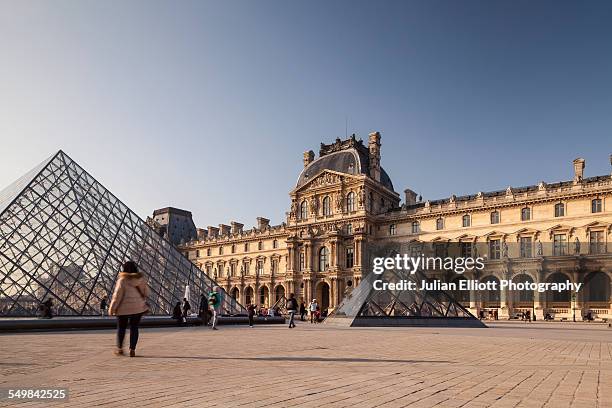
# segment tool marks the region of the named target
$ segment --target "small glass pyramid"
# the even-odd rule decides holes
[[[355,327],[376,326],[414,326],[437,327],[486,327],[483,323],[446,292],[440,290],[432,291],[419,289],[422,281],[427,279],[421,271],[411,274],[407,272],[390,269],[379,275],[370,273],[363,278],[361,282],[326,319],[326,323]],[[375,290],[374,285],[375,280],[381,280],[388,283],[395,283],[403,281],[414,282],[416,289],[412,290]]]

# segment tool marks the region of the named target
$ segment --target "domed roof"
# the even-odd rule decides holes
[[[330,170],[347,174],[360,174],[369,175],[369,160],[368,156],[353,148],[343,150],[330,153],[318,158],[304,168],[299,177],[296,186],[298,188],[304,185],[310,180],[324,170]],[[392,183],[387,173],[381,167],[381,184],[393,192],[394,190]]]

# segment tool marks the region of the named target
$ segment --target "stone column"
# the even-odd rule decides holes
[[[334,309],[336,305],[337,293],[337,280],[336,278],[332,278],[330,284],[331,282],[330,289],[330,308]]]
[[[305,261],[304,270],[306,272],[310,272],[313,270],[312,267],[312,245],[311,241],[306,241],[304,244],[304,257]]]

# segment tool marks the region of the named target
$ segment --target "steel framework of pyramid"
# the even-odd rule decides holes
[[[328,324],[356,327],[391,327],[395,326],[436,327],[487,327],[458,302],[450,294],[440,290],[433,291],[420,289],[422,280],[427,280],[422,271],[411,274],[407,272],[390,269],[379,275],[370,273],[364,277],[360,283],[329,316],[324,322]],[[388,283],[413,282],[416,289],[386,290],[375,290],[374,285],[375,280],[381,280]]]
[[[55,315],[97,315],[102,297],[111,295],[120,266],[125,260],[135,260],[147,278],[151,291],[148,299],[152,314],[161,315],[170,314],[174,305],[182,300],[188,284],[193,295],[207,294],[216,283],[146,223],[63,152],[59,151],[29,172],[0,193],[0,316],[35,316],[41,302],[51,298]],[[220,286],[222,294],[223,314],[242,314],[246,310],[232,298]]]

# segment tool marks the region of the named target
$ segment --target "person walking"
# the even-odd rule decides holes
[[[306,310],[306,306],[304,302],[302,301],[300,304],[299,313],[300,311],[300,320],[303,321],[305,320]]]
[[[182,313],[181,304],[180,302],[177,302],[173,310],[173,313],[172,318],[176,320],[177,321],[177,325],[182,326],[183,322],[183,317]]]
[[[108,304],[107,303],[107,298],[108,297],[104,296],[101,301],[100,304],[100,309],[101,317],[105,317]]]
[[[209,304],[212,310],[213,315],[212,318],[212,330],[218,330],[216,326],[221,302],[220,294],[218,292],[219,288],[215,285],[209,295]]]
[[[199,313],[198,313],[203,325],[206,326],[208,323],[208,302],[207,298],[205,294],[200,295],[199,309]]]
[[[187,319],[191,310],[191,306],[187,298],[184,298],[183,300],[183,304],[182,309],[183,313],[182,313],[185,324],[187,324]]]
[[[316,314],[317,308],[318,310],[318,305],[316,299],[312,299],[311,303],[309,304],[310,318],[310,322],[311,324],[315,322],[314,321]]]
[[[249,327],[252,328],[254,324],[254,318],[256,311],[256,306],[252,303],[247,306],[247,307],[249,323]]]
[[[115,351],[115,355],[124,355],[123,346],[126,330],[129,322],[130,330],[130,339],[129,343],[130,357],[134,357],[139,336],[139,325],[143,314],[150,311],[146,301],[149,294],[149,290],[148,285],[144,277],[138,270],[137,264],[131,260],[124,263],[116,283],[109,309],[109,314],[117,316],[117,347]]]
[[[298,308],[297,300],[295,298],[295,294],[291,293],[288,300],[287,301],[286,307],[290,317],[289,322],[289,326],[288,326],[290,329],[295,327],[294,318]]]

